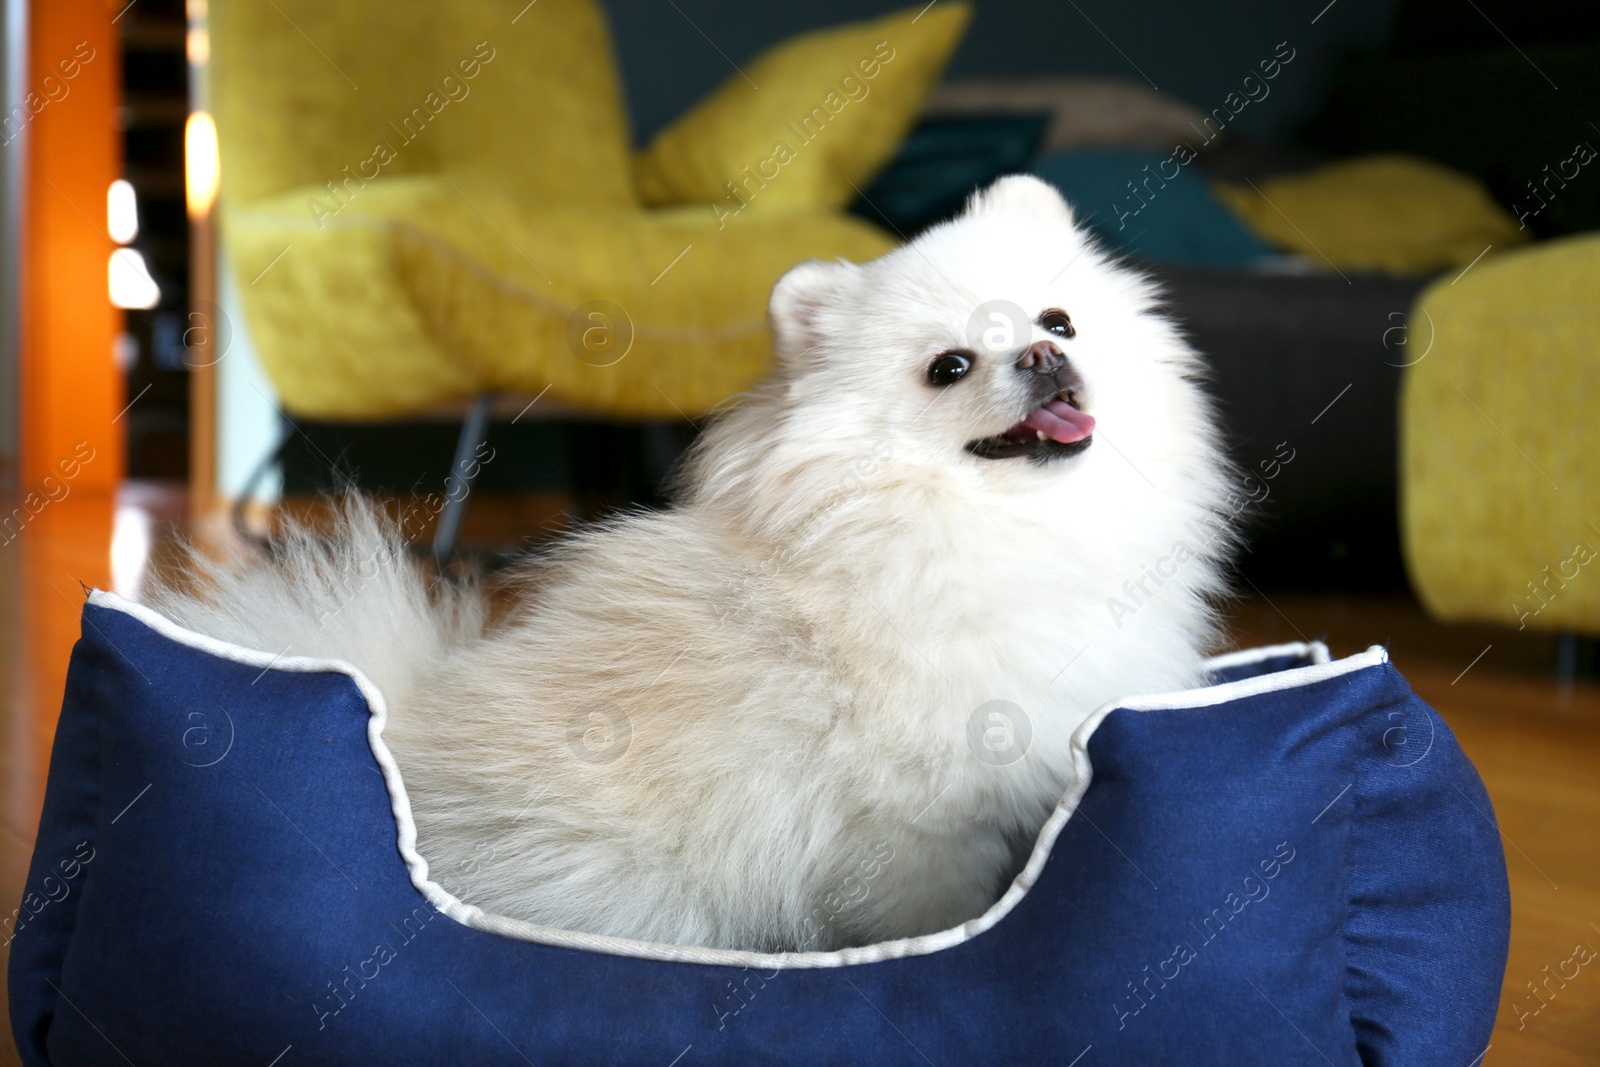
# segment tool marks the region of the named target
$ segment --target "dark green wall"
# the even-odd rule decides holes
[[[1270,98],[1240,114],[1238,128],[1259,137],[1282,132],[1309,113],[1327,82],[1333,62],[1346,50],[1382,47],[1398,0],[1338,0],[1324,12],[1328,0],[1243,0],[1201,3],[1182,0],[977,0],[974,20],[950,70],[955,75],[1111,75],[1147,81],[1209,112],[1283,40],[1296,50],[1296,59],[1276,81]],[[743,63],[771,44],[805,30],[870,17],[911,6],[894,0],[816,0],[758,3],[747,0],[605,0],[640,142],[734,72],[730,63]]]

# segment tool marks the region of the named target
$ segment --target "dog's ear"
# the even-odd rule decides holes
[[[778,354],[786,358],[798,356],[810,348],[817,331],[817,322],[820,311],[836,298],[845,278],[856,269],[851,263],[808,260],[797,265],[785,273],[774,286],[769,305],[769,323],[774,335]]]
[[[1010,175],[997,180],[985,189],[974,193],[967,206],[966,214],[975,217],[1006,217],[1030,219],[1040,222],[1073,225],[1073,215],[1070,207],[1053,185],[1030,175]]]

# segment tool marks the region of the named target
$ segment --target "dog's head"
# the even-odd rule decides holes
[[[863,509],[876,491],[898,485],[919,492],[943,486],[988,497],[1030,497],[1069,484],[1108,521],[1108,506],[1119,501],[1146,515],[1164,504],[1139,500],[1146,491],[1194,506],[1162,514],[1196,513],[1216,505],[1222,465],[1209,402],[1197,384],[1199,359],[1156,308],[1156,289],[1144,276],[1120,266],[1075,227],[1070,209],[1051,185],[1021,175],[1002,179],[973,198],[963,214],[885,256],[864,264],[810,261],[793,268],[776,285],[769,310],[779,364],[772,376],[726,414],[703,442],[687,483],[696,497],[734,502],[762,526],[783,528],[843,504]]]
[[[1153,434],[1165,441],[1209,429],[1204,401],[1192,384],[1195,359],[1168,322],[1153,312],[1154,290],[1141,276],[1117,267],[1075,227],[1069,207],[1051,186],[1032,177],[1006,177],[973,198],[965,213],[878,260],[863,265],[810,261],[793,268],[774,288],[770,315],[789,403],[830,414],[817,420],[816,432],[869,442],[881,438],[911,458],[990,469],[981,477],[1008,482],[1063,473],[1108,447],[1121,449]]]

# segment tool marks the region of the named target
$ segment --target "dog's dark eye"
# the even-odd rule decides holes
[[[1059,337],[1068,338],[1074,337],[1076,332],[1067,313],[1059,309],[1050,309],[1042,312],[1037,322],[1041,328]]]
[[[928,382],[935,386],[948,386],[960,380],[970,371],[973,362],[970,356],[960,352],[947,352],[936,357],[930,364],[927,371]]]

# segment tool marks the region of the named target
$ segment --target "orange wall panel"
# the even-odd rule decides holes
[[[94,456],[74,477],[74,491],[110,489],[122,478],[125,428],[117,419],[124,404],[123,376],[113,360],[113,343],[122,326],[121,313],[109,304],[106,263],[114,245],[106,232],[106,192],[122,168],[117,112],[121,97],[120,53],[113,20],[118,12],[101,0],[31,0],[30,11],[28,153],[24,183],[23,346],[21,365],[21,443],[19,493],[38,492],[61,477],[61,464],[88,452]]]

